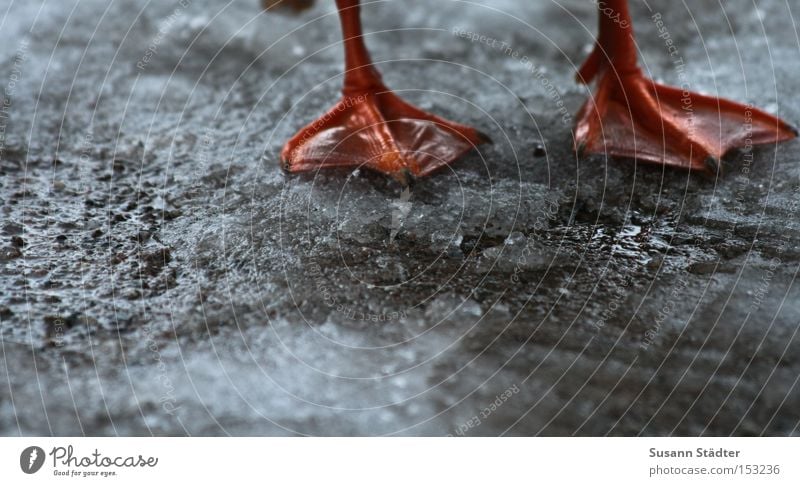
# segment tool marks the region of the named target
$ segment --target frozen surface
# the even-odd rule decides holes
[[[0,434],[91,435],[328,435],[739,434],[798,435],[800,416],[800,287],[795,283],[800,257],[800,164],[797,141],[729,156],[724,177],[713,181],[597,157],[576,162],[571,150],[570,118],[587,95],[571,76],[591,44],[596,12],[590,0],[524,2],[386,1],[364,6],[368,41],[388,83],[417,105],[491,133],[495,142],[404,194],[396,184],[361,170],[288,177],[278,168],[277,155],[283,141],[334,103],[341,79],[341,55],[333,1],[324,1],[298,18],[260,13],[256,1],[175,1],[0,1],[0,76],[9,116],[1,120],[0,208]],[[691,2],[691,11],[674,1],[633,2],[643,61],[654,78],[675,83],[679,77],[649,17],[660,11],[686,64],[692,89],[754,103],[800,124],[798,8],[781,1],[747,1]],[[454,30],[475,32],[509,45],[513,52],[452,34]],[[535,72],[519,59],[535,59]]]

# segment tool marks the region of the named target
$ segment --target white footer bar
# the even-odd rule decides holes
[[[81,484],[94,483],[141,486],[142,482],[195,481],[210,484],[232,481],[238,486],[253,484],[368,485],[411,485],[456,484],[460,486],[503,484],[578,484],[577,481],[619,485],[666,484],[722,484],[729,485],[800,485],[800,438],[722,438],[718,439],[610,438],[162,438],[2,438],[0,442],[0,474],[3,484]]]

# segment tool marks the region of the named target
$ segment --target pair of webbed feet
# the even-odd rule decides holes
[[[631,18],[626,0],[607,0],[603,5],[614,10],[618,15],[600,14],[600,33],[594,50],[578,73],[577,80],[583,83],[597,82],[594,93],[580,110],[574,130],[575,147],[579,154],[606,154],[710,174],[718,173],[722,156],[735,147],[778,142],[797,137],[797,131],[783,120],[752,107],[659,84],[645,77],[638,66]],[[346,64],[343,97],[327,114],[304,128],[286,144],[281,154],[283,166],[288,172],[303,172],[336,167],[363,167],[391,176],[404,184],[442,168],[489,139],[476,129],[437,117],[407,103],[385,86],[371,61],[363,40],[358,0],[337,0],[344,38]],[[308,5],[307,1],[295,0],[294,6]]]

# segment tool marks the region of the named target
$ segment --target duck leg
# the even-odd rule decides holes
[[[627,0],[606,0],[600,3],[600,22],[599,37],[594,50],[577,74],[577,81],[587,84],[596,79],[595,93],[579,111],[575,131],[575,146],[579,153],[594,153],[634,159],[668,166],[713,174],[718,171],[720,158],[731,149],[752,144],[776,143],[797,137],[797,131],[787,123],[763,111],[728,100],[705,96],[682,89],[661,85],[645,77],[639,68],[633,28]]]
[[[385,86],[371,59],[364,43],[361,25],[359,0],[337,0],[344,38],[346,72],[342,99],[326,114],[297,133],[284,147],[281,154],[284,168],[290,172],[312,171],[332,167],[363,167],[383,173],[407,185],[417,177],[424,176],[448,164],[488,139],[475,129],[446,120],[425,112],[405,102]]]

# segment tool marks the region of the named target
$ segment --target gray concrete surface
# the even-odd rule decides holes
[[[338,23],[330,0],[297,17],[261,14],[255,0],[215,1],[0,1],[0,85],[5,90],[0,171],[0,430],[3,435],[382,435],[798,435],[800,419],[800,287],[795,283],[800,257],[800,163],[797,142],[730,154],[717,181],[595,156],[578,162],[571,152],[570,118],[588,94],[572,82],[574,68],[590,49],[597,15],[590,0],[461,2],[385,1],[364,6],[368,42],[387,82],[415,104],[489,132],[496,142],[419,184],[405,197],[397,185],[371,173],[344,171],[287,177],[276,160],[283,141],[330,106],[338,94],[342,70]],[[800,8],[785,1],[763,1],[691,2],[691,10],[675,1],[633,2],[644,66],[656,79],[676,83],[679,76],[649,17],[660,11],[685,63],[692,89],[752,103],[800,124],[800,43],[795,24]],[[509,45],[513,53],[452,34],[455,29],[477,32]]]

